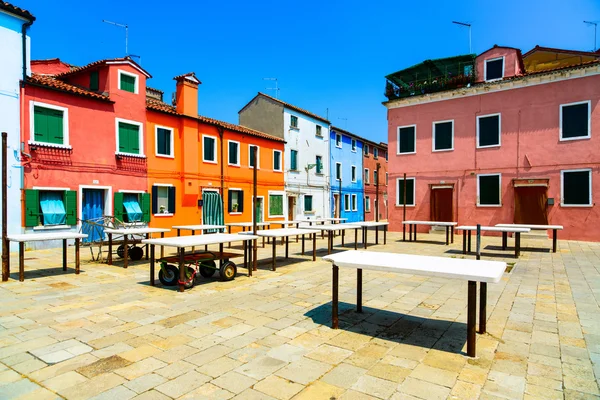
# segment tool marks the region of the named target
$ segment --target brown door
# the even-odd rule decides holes
[[[294,214],[296,197],[289,196],[288,199],[288,221],[292,221],[295,219],[295,215]]]
[[[340,218],[340,204],[339,200],[340,200],[339,194],[334,194],[334,218]]]
[[[546,206],[547,202],[547,186],[521,186],[514,188],[515,198],[515,204],[514,223],[519,224],[530,224],[547,225],[548,221],[547,210]]]
[[[432,221],[445,222],[453,222],[453,188],[432,188],[431,193],[431,217]]]

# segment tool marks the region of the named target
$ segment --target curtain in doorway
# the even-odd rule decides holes
[[[223,203],[220,194],[216,192],[207,191],[203,193],[203,224],[208,225],[224,225]],[[204,232],[211,233],[218,232],[216,230],[208,230]]]
[[[104,190],[100,189],[84,189],[82,193],[83,197],[82,202],[82,233],[86,234],[89,236],[83,239],[83,242],[94,242],[104,240],[104,230],[102,218],[104,215]]]
[[[64,192],[60,191],[41,191],[39,196],[40,200],[40,205],[43,216],[43,225],[47,226],[52,225],[64,225],[66,222],[66,211],[64,203]]]

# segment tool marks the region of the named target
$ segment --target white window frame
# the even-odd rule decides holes
[[[260,146],[252,144],[249,144],[248,147],[248,167],[252,169],[254,167],[250,165],[251,155],[251,151],[252,147],[256,147],[257,148],[256,155],[256,160],[257,170],[260,170]]]
[[[377,169],[374,169],[373,172],[373,184],[376,185],[377,185],[378,179],[377,173]]]
[[[315,157],[315,163],[317,163],[317,157],[320,157],[323,165],[321,171],[322,172],[317,172],[316,165],[315,166],[315,175],[316,175],[320,176],[324,174],[323,170],[324,170],[323,156],[319,154],[316,154]]]
[[[243,194],[243,190],[240,188],[227,188],[228,192],[234,191],[237,192],[242,192]],[[241,215],[242,213],[243,212],[237,211],[233,212],[235,211],[230,212],[228,211],[228,214],[231,215]],[[239,208],[239,201],[238,203],[238,210]],[[227,208],[228,209],[229,209],[229,204]]]
[[[241,145],[239,141],[229,140],[228,139],[227,148],[228,151],[227,156],[227,162],[229,166],[233,166],[240,167],[241,165]],[[237,144],[237,163],[230,163],[229,160],[229,154],[230,150],[229,143],[233,143]]]
[[[340,181],[342,178],[342,164],[343,163],[339,162],[334,163],[336,164],[335,175],[336,181]],[[339,173],[340,171],[339,178],[337,173],[338,169],[338,164],[339,166]]]
[[[397,129],[397,155],[405,155],[416,154],[417,141],[416,140],[417,130],[417,126],[416,124],[412,124],[410,125],[398,126]],[[400,152],[400,130],[403,128],[411,128],[409,127],[414,127],[414,151],[412,152]]]
[[[124,155],[132,157],[144,158],[146,157],[144,151],[145,146],[144,139],[144,124],[136,121],[119,118],[115,118],[115,138],[116,148],[115,155]],[[121,152],[119,150],[119,123],[124,123],[138,126],[139,143],[140,149],[140,154]]]
[[[290,163],[290,169],[288,169],[292,172],[298,172],[300,171],[299,166],[300,168],[299,156],[300,154],[298,150],[293,148],[291,149],[290,150],[290,155],[289,159]],[[291,157],[293,151],[297,152],[296,153],[296,169],[292,169],[291,160],[292,162],[293,157]]]
[[[365,168],[364,171],[364,176],[365,184],[370,184],[370,172],[369,168]]]
[[[302,210],[304,214],[313,214],[315,213],[314,206],[314,198],[313,194],[304,194],[302,198]],[[305,207],[305,201],[304,197],[307,197],[305,196],[310,196],[311,198],[311,206],[314,207],[310,210],[306,210]]]
[[[369,156],[369,145],[365,143],[363,146],[363,155],[365,156]]]
[[[575,102],[572,103],[560,104],[559,109],[559,141],[564,141],[583,140],[591,138],[591,103],[590,99],[585,101]],[[588,104],[588,135],[584,136],[569,138],[563,138],[563,107],[573,106],[575,105],[579,105],[582,104]]]
[[[350,203],[350,194],[344,194],[344,210],[345,212],[349,212],[351,210]]]
[[[365,198],[365,212],[371,212],[370,196],[366,195]]]
[[[502,131],[502,117],[501,113],[494,113],[492,114],[480,115],[476,117],[476,148],[479,149],[486,148],[501,147]],[[492,117],[494,116],[498,116],[498,123],[499,127],[498,134],[498,144],[492,145],[480,146],[479,141],[480,143],[480,127],[479,120],[482,118]]]
[[[351,181],[352,183],[356,183],[357,182],[356,169],[356,165],[352,165],[351,168]]]
[[[175,186],[173,184],[153,183],[152,186],[155,187],[153,186],[160,188],[167,188],[167,211],[168,209],[168,202],[169,198],[168,197],[169,193],[168,188]],[[174,216],[174,213],[163,213],[157,212],[156,214],[152,213],[153,218],[154,217],[169,217]],[[157,202],[158,200],[158,191],[157,193]],[[158,209],[161,207],[157,205]]]
[[[582,169],[561,170],[561,198],[560,207],[593,207],[592,184],[592,168],[584,168]],[[564,204],[564,172],[570,173],[568,172],[589,172],[589,200],[588,204]]]
[[[477,207],[491,208],[495,208],[502,207],[502,174],[500,173],[493,173],[489,174],[477,174],[477,197],[476,202]],[[499,178],[499,204],[495,205],[484,205],[480,204],[480,179],[478,179],[482,176],[498,176]]]
[[[351,201],[352,211],[357,211],[357,196],[356,194],[352,194],[351,197]]]
[[[134,92],[134,94],[139,94],[139,75],[132,73],[129,72],[124,70],[118,69],[118,88],[119,90],[123,90],[121,87],[121,75],[125,75],[136,78],[135,79]]]
[[[280,150],[275,150],[274,148],[273,153],[273,171],[276,172],[282,172],[283,170],[283,160],[282,151]],[[280,158],[279,169],[275,169],[275,153],[279,153]],[[257,153],[258,155],[258,152]]]
[[[217,137],[215,136],[210,135],[202,134],[202,159],[204,163],[217,164],[217,159],[218,159],[217,155],[218,151]],[[204,149],[205,144],[204,140],[205,138],[209,138],[213,139],[214,143],[214,153],[213,151],[214,156],[214,160],[208,160],[204,158],[205,156],[205,147]]]
[[[70,146],[69,137],[69,119],[68,108],[50,104],[31,100],[30,103],[30,139],[28,142],[29,145],[33,145],[58,148],[71,149],[73,148]],[[35,106],[62,111],[63,113],[63,144],[57,144],[42,142],[35,141],[35,131],[34,127],[35,123],[34,112],[34,108]]]
[[[299,119],[296,115],[290,114],[290,129],[297,130],[299,130]],[[297,126],[293,126],[292,123],[292,118],[296,118],[297,124]]]
[[[175,158],[174,153],[174,128],[168,127],[167,126],[155,125],[155,156],[157,157],[174,159]],[[170,132],[170,146],[171,154],[169,155],[162,154],[158,153],[158,129],[162,129],[169,130]]]
[[[413,203],[411,204],[407,203],[406,206],[409,207],[415,207],[416,199],[416,178],[414,177],[407,177],[406,180],[412,180],[413,182]],[[397,178],[396,183],[396,206],[403,206],[402,202],[403,200],[404,199],[399,199],[399,181],[404,180],[403,178]]]
[[[341,134],[337,133],[336,132],[335,143],[336,147],[338,148],[342,148],[342,146],[343,138]],[[339,146],[338,143],[338,136],[339,138]]]
[[[441,152],[454,151],[454,129],[455,125],[453,119],[449,120],[436,121],[432,122],[432,152]],[[436,143],[436,134],[435,136],[436,130],[436,124],[448,123],[449,121],[452,125],[451,138],[451,148],[447,149],[441,149],[437,150],[435,147]]]
[[[503,79],[505,75],[505,66],[506,64],[504,55],[500,57],[498,57],[491,59],[486,59],[484,62],[484,78],[485,82],[492,82],[499,81]],[[502,75],[500,78],[496,78],[488,80],[487,77],[487,63],[490,62],[496,61],[498,60],[502,60]]]
[[[273,195],[281,195],[282,197],[282,214],[280,215],[271,215],[270,212],[270,204],[267,204],[267,210],[268,218],[276,218],[283,217],[285,214],[285,208],[286,210],[285,203],[285,192],[283,191],[268,191],[268,198],[270,203],[270,196]]]
[[[351,151],[355,153],[357,152],[357,143],[356,139],[351,139]]]
[[[323,137],[323,126],[319,124],[315,124],[315,136],[319,137]],[[319,127],[321,131],[319,134]]]

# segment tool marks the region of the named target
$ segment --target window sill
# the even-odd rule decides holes
[[[240,212],[236,211],[237,212],[229,212],[230,215],[241,215],[244,213]]]
[[[483,149],[490,148],[501,147],[501,144],[494,144],[494,145],[478,146],[477,145],[477,149]]]
[[[145,155],[130,153],[119,152],[115,152],[115,156],[118,158],[123,157],[131,158],[135,158],[146,159],[146,157]]]
[[[282,218],[285,216],[283,215],[268,215],[268,218]]]
[[[496,205],[485,205],[477,204],[476,207],[483,208],[501,208],[502,206],[502,204]]]
[[[156,157],[160,158],[164,158],[173,159],[175,158],[174,155],[157,154],[156,155],[155,153]]]
[[[289,172],[295,173],[299,173],[300,171],[301,170],[294,169],[290,169]]]
[[[153,214],[154,217],[171,217],[175,215],[172,213],[159,213],[157,214]]]
[[[432,149],[432,152],[447,152],[454,151],[454,148],[451,148],[447,149]]]
[[[50,143],[33,141],[29,140],[31,141],[28,141],[28,145],[31,147],[43,147],[56,149],[67,150],[72,150],[72,147],[69,145],[54,144]]]
[[[580,205],[574,204],[573,205],[569,204],[560,204],[560,207],[563,208],[590,208],[594,206],[594,204],[590,204],[584,205],[585,204]]]
[[[579,140],[586,140],[591,139],[591,135],[589,135],[587,136],[572,137],[566,138],[560,137],[559,140],[561,142],[565,142]]]
[[[356,153],[357,152],[356,149],[352,149],[351,152]]]
[[[487,79],[483,82],[488,83],[495,82],[503,80],[503,77],[498,77],[500,78]]]
[[[212,161],[214,160],[203,160],[205,159],[201,160],[204,162],[202,163],[217,164],[217,161],[216,160]]]
[[[283,171],[282,170],[278,170],[274,169],[273,172],[282,173]]]
[[[402,208],[404,206],[401,204],[396,204],[397,209],[398,208]],[[415,207],[415,205],[413,204],[406,204],[406,207]]]
[[[299,131],[299,128],[298,127],[290,126],[289,125],[289,129],[292,130]]]
[[[304,211],[304,214],[308,214],[313,215],[315,214],[315,211]]]
[[[416,154],[416,151],[412,151],[414,152],[398,152],[397,155],[411,155]]]
[[[35,231],[53,230],[66,229],[70,229],[71,227],[71,225],[50,225],[48,226],[38,226],[31,228]]]
[[[228,166],[239,168],[242,166],[239,164],[234,164],[228,163]]]
[[[316,134],[314,135],[318,138],[323,138],[323,135],[321,134],[322,135]]]

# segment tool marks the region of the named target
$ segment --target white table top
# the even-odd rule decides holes
[[[234,234],[216,233],[218,234],[184,236],[164,238],[150,239],[141,240],[143,244],[148,244],[162,246],[168,246],[180,248],[216,244],[258,239],[260,237],[253,235],[242,235]]]
[[[104,231],[105,233],[116,234],[139,234],[154,233],[169,232],[171,229],[159,228],[151,228],[147,227],[145,228],[105,228]]]
[[[357,229],[361,228],[361,226],[352,224],[348,224],[344,223],[345,224],[328,224],[311,226],[301,225],[299,228],[303,230],[312,229],[310,230],[327,231],[334,231],[350,229]]]
[[[84,234],[69,232],[50,232],[46,233],[33,233],[21,234],[7,235],[8,241],[19,242],[42,241],[50,240],[73,239],[78,239],[87,238],[88,234]]]
[[[492,227],[488,226],[480,226],[481,231],[502,232],[525,233],[530,232],[529,228],[506,227],[500,227],[496,226]],[[476,231],[478,226],[460,226],[455,228],[457,230],[471,230]]]
[[[349,268],[420,275],[449,278],[492,283],[496,283],[500,281],[506,268],[506,262],[495,261],[464,259],[458,259],[442,257],[424,256],[367,251],[359,250],[360,251],[351,250],[323,257],[323,259],[332,263],[341,268]]]
[[[317,222],[326,222],[329,220],[322,218],[318,217],[320,218],[306,218],[298,219],[298,222],[310,222],[308,223]]]
[[[183,225],[173,226],[173,229],[187,230],[191,230],[195,231],[196,230],[200,231],[214,229],[224,229],[227,227],[224,225],[204,225],[200,224],[202,225]]]
[[[332,218],[321,218],[322,220],[331,221],[345,221],[349,219],[347,218],[336,218],[330,217]]]
[[[562,230],[565,228],[561,225],[545,225],[523,224],[497,224],[494,226],[501,227],[507,227],[524,228],[528,228],[534,230],[546,230],[551,229]]]
[[[362,227],[370,227],[381,226],[385,226],[389,225],[389,222],[384,222],[378,221],[380,222],[374,221],[362,221],[360,222],[351,222],[350,224],[354,225],[358,225]]]
[[[302,222],[304,221],[292,220],[283,220],[279,221],[270,221],[271,224],[280,225],[278,224],[285,225],[294,225]]]
[[[228,223],[225,225],[229,226],[248,227],[253,227],[253,222],[237,222],[235,223]],[[270,222],[257,222],[256,225],[259,226],[267,226],[271,224]]]
[[[403,224],[423,225],[438,226],[456,226],[458,222],[450,222],[430,221],[419,221],[412,220],[408,221],[404,221]]]
[[[257,236],[266,237],[283,237],[300,235],[318,233],[321,231],[318,229],[311,229],[307,228],[284,228],[280,229],[260,230],[256,233]],[[240,232],[241,235],[248,234],[252,234],[252,232]]]

